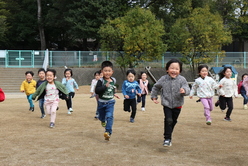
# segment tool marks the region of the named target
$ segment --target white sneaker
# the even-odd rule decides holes
[[[145,108],[143,107],[142,106],[141,111],[145,111]]]
[[[247,105],[245,104],[243,108],[246,109],[247,109]]]
[[[69,116],[71,113],[69,110],[68,112]]]
[[[68,109],[70,110],[68,111],[73,112],[73,109],[71,108]]]

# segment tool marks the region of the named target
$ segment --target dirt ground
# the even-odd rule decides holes
[[[67,115],[66,105],[64,101],[60,102],[57,114],[56,125],[53,129],[49,128],[50,116],[40,119],[40,111],[38,107],[38,102],[35,103],[35,112],[28,111],[28,103],[24,94],[6,94],[7,98],[4,102],[0,103],[1,107],[0,126],[0,166],[68,166],[96,166],[100,165],[113,166],[125,166],[129,165],[140,166],[199,166],[203,165],[220,166],[232,165],[239,166],[245,166],[248,162],[247,153],[248,155],[248,110],[243,110],[242,103],[242,97],[234,99],[234,109],[231,117],[233,121],[229,122],[223,121],[225,114],[217,108],[213,110],[211,115],[213,120],[211,126],[206,125],[203,113],[203,107],[201,103],[196,103],[197,97],[192,100],[187,97],[173,134],[173,145],[170,147],[163,147],[163,113],[161,104],[155,104],[150,100],[148,95],[147,101],[146,112],[141,112],[139,104],[136,116],[135,123],[130,123],[129,118],[130,114],[123,111],[123,97],[120,93],[121,99],[116,99],[113,132],[112,136],[109,141],[105,141],[103,136],[104,128],[100,126],[100,122],[94,119],[96,107],[96,103],[95,99],[90,99],[89,86],[82,86],[73,99],[73,105],[74,111],[72,115]],[[215,102],[218,97],[214,97]]]

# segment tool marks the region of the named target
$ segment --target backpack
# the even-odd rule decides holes
[[[3,102],[5,99],[5,95],[4,91],[0,88],[0,102]]]

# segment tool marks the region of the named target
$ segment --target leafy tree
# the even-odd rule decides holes
[[[128,4],[126,0],[88,0],[80,1],[82,0],[74,0],[74,1],[70,7],[69,14],[65,19],[72,25],[71,31],[70,31],[72,35],[77,36],[77,39],[81,39],[83,42],[83,50],[94,49],[98,46],[99,36],[97,33],[98,32],[101,25],[101,24],[105,23],[106,19],[109,18],[113,19],[120,16],[123,16],[125,12],[126,12],[128,8]],[[96,39],[96,46],[89,48],[87,44],[87,39],[90,39],[88,38],[95,39]]]
[[[184,56],[183,61],[188,64],[189,64],[193,74],[195,75],[195,68],[201,63],[206,63],[211,62],[215,58],[216,54],[220,54],[221,48],[223,44],[231,43],[232,40],[230,31],[226,28],[225,28],[221,17],[218,13],[214,14],[210,13],[208,5],[204,8],[198,8],[194,9],[188,18],[178,19],[174,25],[171,28],[170,34],[168,34],[169,38],[168,43],[171,50],[176,52],[179,51]]]
[[[244,43],[246,41],[248,41],[248,4],[247,0],[227,0],[229,1],[223,0],[216,0],[214,4],[212,6],[212,10],[217,11],[218,11],[223,18],[224,19],[224,23],[229,27],[232,33],[234,40],[239,41],[239,51],[244,51],[244,47],[243,49]]]
[[[3,41],[4,41],[5,34],[8,28],[6,21],[6,15],[8,15],[8,11],[4,9],[4,7],[5,3],[1,0],[0,1],[0,42]]]
[[[106,24],[101,26],[99,33],[101,37],[101,46],[102,50],[110,51],[111,50],[118,51],[119,55],[116,61],[121,67],[123,70],[127,67],[132,68],[139,64],[139,62],[144,61],[151,61],[156,59],[160,59],[162,55],[166,50],[166,46],[161,39],[164,34],[164,26],[162,21],[156,19],[154,15],[148,10],[136,7],[126,13],[125,16],[117,18],[113,20],[109,20]]]

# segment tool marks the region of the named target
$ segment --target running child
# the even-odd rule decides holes
[[[68,99],[68,93],[66,88],[61,82],[57,81],[55,81],[56,74],[56,70],[52,69],[47,69],[46,74],[46,81],[40,85],[34,94],[33,93],[32,99],[35,100],[37,96],[38,98],[37,100],[43,99],[44,97],[44,104],[46,108],[46,112],[49,116],[50,114],[50,128],[55,128],[56,112],[59,102],[59,98],[64,99]]]
[[[210,114],[213,109],[213,97],[215,94],[215,89],[219,88],[218,87],[218,85],[214,79],[208,76],[208,66],[206,65],[200,65],[198,68],[199,77],[197,78],[192,86],[189,97],[192,99],[195,92],[200,99],[200,101],[203,105],[204,109],[204,115],[206,119],[206,123],[207,125],[211,125],[212,121]]]
[[[220,80],[219,85],[222,86],[219,90],[219,106],[222,112],[227,108],[226,116],[224,118],[225,121],[229,121],[230,122],[232,121],[230,117],[233,109],[233,100],[232,96],[238,97],[238,93],[237,89],[238,89],[236,84],[234,80],[232,79],[231,78],[232,74],[232,70],[231,67],[224,67],[224,69],[219,73],[220,77]]]
[[[36,86],[36,88],[37,90],[39,86],[46,81],[45,76],[45,69],[41,68],[38,70],[39,81],[38,79]],[[39,106],[41,113],[41,118],[45,118],[46,116],[44,109],[44,98],[43,98],[39,100]]]
[[[142,105],[141,106],[141,111],[145,111],[146,97],[146,95],[150,92],[152,87],[151,86],[147,79],[147,74],[145,72],[141,72],[140,75],[140,79],[138,81],[139,85],[141,89],[141,96],[138,96],[137,94],[137,103],[140,103],[140,101]]]
[[[248,96],[246,95],[246,91],[243,85],[243,82],[246,77],[248,77],[248,74],[246,73],[242,75],[241,80],[238,85],[238,94],[241,94],[243,98],[243,108],[246,109],[247,109]]]
[[[114,97],[118,98],[119,100],[119,95],[118,97],[115,93],[116,86],[115,88],[116,79],[112,77],[113,73],[113,66],[112,62],[108,61],[104,61],[101,65],[101,71],[104,77],[99,80],[98,81],[95,89],[95,93],[99,95],[98,105],[99,117],[98,117],[101,122],[101,124],[105,129],[104,136],[105,138],[108,142],[112,134],[112,129],[114,118],[114,109],[115,101]]]
[[[176,59],[172,59],[166,63],[166,70],[167,74],[161,77],[155,84],[152,89],[151,96],[151,98],[155,104],[159,103],[157,95],[161,92],[161,103],[163,107],[164,113],[164,139],[163,146],[172,146],[172,134],[178,118],[181,111],[182,106],[184,103],[184,96],[189,95],[190,91],[190,89],[187,80],[182,76],[180,74],[182,71],[182,62]]]
[[[35,93],[36,89],[36,82],[37,81],[33,80],[34,73],[31,71],[27,71],[26,73],[25,71],[25,76],[26,78],[22,83],[20,87],[20,91],[22,92],[26,92],[25,93],[30,106],[29,111],[32,111],[33,113],[34,109],[34,105],[32,99],[32,94]]]
[[[95,97],[97,104],[96,114],[94,118],[97,119],[98,119],[99,114],[98,107],[98,101],[99,97],[96,93],[95,95],[95,88],[98,81],[101,77],[101,71],[96,71],[94,74],[94,78],[91,83],[91,86],[90,91],[91,95],[90,99],[91,98]]]
[[[124,96],[124,111],[126,111],[131,112],[130,121],[132,123],[134,123],[134,121],[136,113],[137,108],[136,97],[136,93],[139,96],[141,96],[141,88],[140,88],[138,83],[135,79],[136,72],[133,70],[129,70],[126,72],[127,80],[124,81],[122,85],[122,92]],[[131,111],[130,109],[131,106]]]
[[[67,110],[68,108],[68,114],[71,114],[73,112],[72,105],[72,99],[75,95],[75,91],[74,88],[76,88],[78,92],[79,88],[77,82],[72,78],[73,74],[72,70],[70,69],[65,69],[64,74],[64,78],[62,79],[62,83],[65,87],[66,85],[67,90],[69,94],[69,98],[70,99],[66,100]]]

